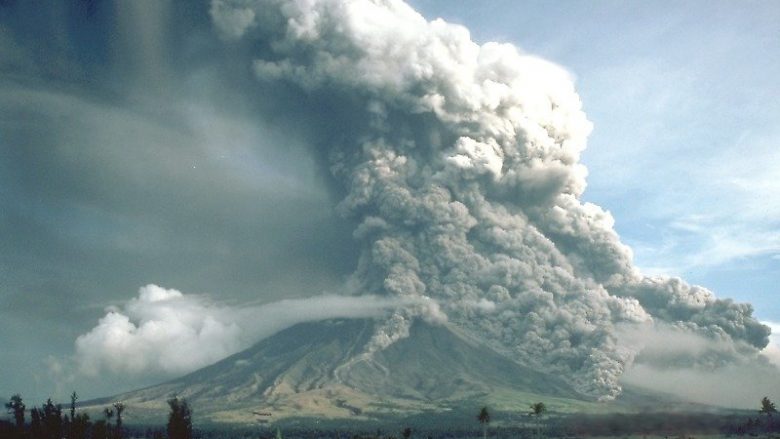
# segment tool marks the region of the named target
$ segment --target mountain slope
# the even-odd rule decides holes
[[[586,401],[561,379],[522,366],[486,347],[464,338],[446,326],[435,326],[420,322],[415,323],[409,336],[369,358],[362,353],[374,330],[373,320],[328,320],[297,325],[282,331],[246,350],[185,376],[160,385],[119,395],[110,400],[123,400],[139,420],[162,419],[166,411],[165,401],[174,396],[187,398],[201,419],[220,422],[249,422],[257,420],[256,411],[272,413],[275,418],[310,417],[366,419],[390,416],[406,416],[423,412],[443,412],[461,407],[487,403],[505,407],[509,410],[525,410],[530,402],[543,399],[552,408],[560,411],[591,410],[599,404]],[[97,405],[107,401],[93,401]]]
[[[374,332],[373,320],[328,320],[300,324],[284,330],[246,350],[185,376],[160,385],[127,393],[90,404],[98,405],[117,400],[123,400],[137,419],[162,419],[166,411],[165,401],[174,396],[186,398],[201,418],[224,422],[249,422],[256,419],[253,411],[271,412],[276,417],[319,417],[365,419],[390,415],[401,416],[422,412],[447,410],[461,401],[501,397],[512,399],[518,395],[545,395],[549,398],[578,403],[580,397],[562,380],[519,365],[488,348],[461,337],[445,326],[434,326],[419,321],[412,327],[410,336],[369,357],[363,354],[364,347]]]

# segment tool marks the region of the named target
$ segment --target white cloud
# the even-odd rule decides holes
[[[235,310],[209,303],[200,297],[186,296],[178,290],[165,289],[155,285],[147,285],[139,290],[138,297],[130,300],[120,309],[111,309],[91,331],[78,337],[76,341],[76,358],[83,373],[94,375],[104,369],[120,372],[138,373],[153,370],[168,372],[185,372],[195,367],[207,365],[236,351],[243,343],[244,331],[239,325]]]
[[[255,12],[250,8],[229,8],[220,0],[216,0],[211,2],[210,14],[218,29],[226,39],[233,39],[240,38],[253,24],[255,20]]]
[[[780,368],[780,323],[766,321],[762,323],[770,327],[772,331],[770,338],[770,342],[762,352],[763,355],[771,362]]]
[[[329,295],[317,296],[305,299],[286,300],[258,306],[227,306],[211,302],[204,296],[188,295],[174,289],[167,289],[151,284],[140,288],[138,296],[130,300],[120,307],[112,307],[93,329],[77,338],[75,358],[81,372],[87,375],[95,375],[103,371],[133,374],[159,373],[166,374],[182,374],[210,364],[228,356],[277,331],[301,322],[343,317],[349,318],[378,317],[399,306],[417,305],[432,309],[436,320],[437,305],[430,300],[385,298],[367,295],[358,297]]]
[[[658,188],[642,198],[642,203],[635,206],[636,216],[643,218],[641,228],[653,224],[652,233],[637,237],[637,230],[630,230],[633,236],[632,244],[638,262],[644,271],[650,273],[659,272],[655,267],[662,267],[665,274],[678,274],[693,270],[725,266],[733,262],[753,258],[769,258],[780,253],[780,200],[769,195],[780,191],[780,154],[776,147],[780,139],[780,132],[768,129],[759,133],[743,133],[732,144],[719,146],[711,151],[689,150],[682,148],[672,153],[678,158],[676,163],[669,165],[667,155],[652,156],[647,150],[641,162],[644,168],[661,169],[661,175],[634,168],[625,179],[639,182],[626,182],[626,187],[645,192],[647,187]]]

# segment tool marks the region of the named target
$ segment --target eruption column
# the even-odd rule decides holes
[[[397,312],[382,324],[366,350],[381,349],[408,334],[411,320],[417,317],[442,320],[442,310],[450,322],[521,363],[560,372],[584,394],[601,399],[615,398],[621,390],[618,380],[637,352],[619,343],[616,326],[659,323],[751,347],[752,353],[765,346],[769,330],[753,318],[750,306],[717,299],[709,291],[674,278],[646,278],[633,266],[631,253],[614,231],[612,216],[598,206],[581,201],[587,170],[578,161],[591,128],[569,75],[558,66],[523,53],[510,44],[474,44],[466,28],[439,20],[429,21],[398,0],[265,0],[213,0],[210,14],[225,39],[250,41],[256,51],[252,64],[257,79],[270,88],[289,88],[292,101],[301,97],[326,109],[317,115],[315,153],[328,159],[329,171],[339,188],[339,210],[359,224],[354,234],[363,248],[352,281],[356,293],[433,298]]]

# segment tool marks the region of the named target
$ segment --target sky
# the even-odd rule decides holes
[[[101,396],[172,377],[178,370],[127,369],[98,380],[69,371],[79,336],[90,334],[109,308],[132,315],[155,297],[178,297],[174,291],[192,294],[191,310],[248,306],[338,291],[358,263],[359,245],[351,235],[355,224],[340,216],[319,156],[307,153],[307,135],[272,114],[288,110],[278,99],[253,99],[257,89],[250,72],[234,68],[243,48],[226,47],[210,22],[208,3],[52,2],[48,8],[33,8],[21,1],[0,2],[0,308],[0,394],[19,392],[33,400],[71,392],[51,381],[77,388],[84,397]],[[772,196],[779,184],[780,61],[779,8],[776,2],[552,2],[490,1],[438,2],[419,0],[410,3],[428,19],[440,18],[469,27],[473,40],[511,42],[570,71],[593,129],[581,161],[588,167],[588,186],[582,198],[611,212],[622,240],[632,248],[637,266],[648,274],[679,275],[724,297],[752,303],[759,320],[780,322],[780,310],[774,288],[780,281],[780,199]],[[150,283],[174,290],[156,290]]]

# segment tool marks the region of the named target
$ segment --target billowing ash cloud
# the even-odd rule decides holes
[[[657,324],[680,328],[698,336],[736,344],[753,354],[766,345],[769,331],[752,317],[752,307],[714,298],[710,291],[673,278],[646,278],[633,266],[631,252],[617,237],[611,215],[598,206],[580,201],[587,171],[578,161],[591,128],[569,74],[554,64],[523,53],[510,44],[475,44],[465,28],[438,20],[429,22],[398,0],[265,0],[213,0],[210,14],[224,39],[246,41],[257,51],[251,63],[258,81],[271,87],[288,89],[329,111],[317,125],[316,154],[327,157],[330,173],[341,190],[339,207],[344,215],[360,223],[354,235],[362,244],[362,254],[352,280],[357,293],[396,296],[428,296],[438,301],[451,322],[520,362],[554,371],[569,378],[583,394],[606,400],[620,394],[619,379],[638,349],[620,341],[616,326]],[[384,346],[407,334],[415,308],[395,312],[376,335],[374,346]]]
[[[213,363],[250,345],[256,341],[296,323],[333,318],[379,318],[398,307],[417,309],[434,319],[439,318],[436,305],[425,298],[409,298],[405,300],[391,297],[363,296],[357,298],[332,295],[315,296],[310,298],[286,300],[263,305],[234,307],[210,302],[204,296],[188,295],[174,289],[167,289],[151,284],[139,289],[138,297],[132,299],[119,308],[110,309],[94,328],[77,338],[74,359],[81,373],[94,376],[103,371],[126,374],[148,373],[175,374],[185,373]]]

